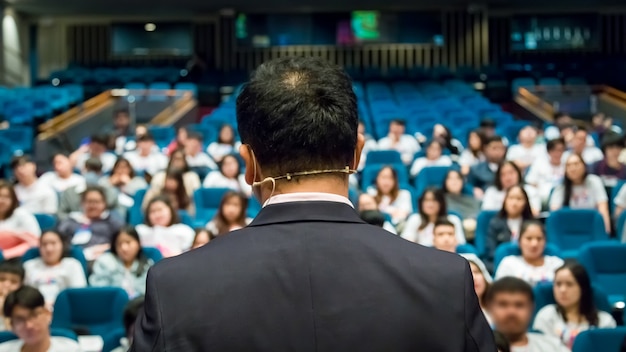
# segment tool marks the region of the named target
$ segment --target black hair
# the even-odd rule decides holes
[[[234,154],[226,154],[218,164],[220,172],[223,174],[222,169],[223,166],[227,158],[233,158],[237,163],[237,173],[236,178],[241,172],[241,163],[239,158]]]
[[[498,351],[499,352],[509,352],[511,351],[510,347],[510,343],[506,337],[501,332],[497,331],[493,331],[496,347]]]
[[[383,214],[379,211],[375,210],[366,210],[360,212],[360,216],[362,220],[369,224],[374,225],[379,227],[383,227],[385,222],[385,218]]]
[[[178,154],[182,155],[182,161],[184,162],[184,166],[181,170],[177,170],[184,174],[191,171],[191,169],[186,159],[184,150],[181,148],[179,148],[175,150],[170,154],[169,162],[168,160],[167,172],[172,170],[172,165],[173,159],[176,154]]]
[[[28,155],[19,155],[13,157],[10,162],[10,168],[13,170],[19,166],[29,163],[33,162],[31,157]]]
[[[144,253],[141,245],[141,241],[138,233],[134,227],[130,226],[126,226],[126,227],[117,232],[112,236],[110,244],[110,250],[113,255],[118,256],[117,252],[116,243],[121,234],[126,234],[133,238],[139,245],[139,249],[136,258],[138,262],[137,270],[135,273],[136,277],[141,277],[146,270],[148,269],[149,265],[148,258]]]
[[[442,149],[447,149],[451,152],[450,153],[455,155],[459,154],[459,150],[456,146],[452,145],[452,142],[453,138],[452,133],[448,127],[443,124],[439,124],[444,130],[446,135],[437,137],[442,146]]]
[[[540,228],[544,238],[546,237],[545,228],[545,227],[541,221],[534,219],[524,220],[523,222],[520,229],[519,236],[518,240],[520,240],[529,227],[533,226],[537,226]]]
[[[463,189],[465,186],[465,180],[463,176],[459,170],[451,169],[447,172],[447,173],[443,181],[443,183],[441,187],[442,192],[445,194],[449,193],[449,191],[447,188],[446,182],[449,176],[454,173],[458,175],[460,178],[462,182],[461,194],[463,193]]]
[[[430,140],[425,144],[424,152],[425,151],[432,145],[435,144],[439,145],[441,151],[442,156],[443,154],[444,149],[446,149],[446,142],[444,139],[440,138],[434,138]]]
[[[70,257],[70,245],[67,240],[67,238],[57,231],[55,230],[50,230],[43,232],[40,237],[40,243],[44,236],[45,236],[50,234],[56,236],[61,242],[62,248],[62,252],[60,260],[61,260],[66,257]]]
[[[150,132],[146,132],[146,133],[139,136],[136,140],[138,142],[146,142],[146,141],[150,142],[154,142],[155,140],[153,136]]]
[[[20,204],[13,184],[8,182],[4,180],[0,180],[0,190],[5,189],[9,192],[9,197],[11,200],[11,205],[5,214],[0,214],[0,220],[5,220],[11,217],[16,209],[18,208]]]
[[[39,290],[33,287],[29,286],[23,286],[8,294],[5,300],[3,308],[3,312],[5,317],[11,317],[12,314],[16,306],[19,306],[27,309],[32,310],[45,306],[45,300],[43,296]]]
[[[144,306],[145,297],[140,296],[128,302],[124,310],[123,315],[123,321],[125,330],[128,336],[137,319]]]
[[[221,144],[228,144],[234,147],[236,140],[235,132],[233,126],[229,125],[230,124],[225,124],[221,126],[218,133],[218,137],[217,142]],[[227,128],[231,130],[232,134],[232,140],[230,141],[226,141],[222,140],[221,135],[222,131],[226,128]]]
[[[69,158],[69,155],[66,153],[60,152],[55,152],[49,160],[53,164],[55,159],[59,156],[62,156],[66,158]]]
[[[493,143],[503,143],[503,139],[501,136],[497,135],[492,135],[494,136],[486,137],[483,140],[483,148],[484,148],[490,144]]]
[[[560,271],[565,270],[569,270],[580,288],[581,294],[579,305],[579,314],[585,318],[590,326],[597,326],[599,322],[598,315],[598,311],[593,300],[593,291],[589,275],[585,268],[575,260],[567,260],[564,264],[555,271],[555,275]],[[567,322],[567,317],[565,313],[565,308],[557,304],[557,311],[562,317],[565,322]]]
[[[103,145],[103,146],[107,147],[109,142],[109,137],[105,135],[101,134],[95,134],[90,137],[90,143],[94,143]]]
[[[443,216],[442,217],[438,217],[434,224],[434,228],[436,228],[439,226],[450,226],[454,228],[455,228],[455,226],[447,217]]]
[[[612,132],[608,132],[606,133],[605,133],[602,139],[601,146],[603,153],[605,153],[607,148],[612,147],[618,147],[623,148],[625,143],[624,142],[624,136],[618,133]]]
[[[574,183],[573,185],[573,180],[570,179],[567,173],[567,160],[566,163],[566,168],[563,180],[564,190],[563,204],[561,205],[564,207],[569,207],[573,191]],[[582,156],[574,153],[573,153],[566,159],[569,159],[574,156],[578,158],[583,165],[584,169],[583,178],[583,183],[588,175],[588,171],[586,165]]]
[[[553,118],[555,121],[559,119],[564,117],[568,117],[570,115],[564,112],[560,111],[555,113]]]
[[[101,161],[99,158],[91,157],[92,158],[88,158],[85,162],[85,169],[92,172],[101,173],[102,171],[103,166]]]
[[[560,137],[558,138],[552,139],[547,142],[546,144],[546,148],[548,152],[549,152],[555,149],[558,145],[562,145],[565,146],[566,144],[564,138]]]
[[[120,164],[125,163],[126,163],[130,171],[129,175],[130,179],[133,179],[136,175],[133,167],[129,160],[122,157],[119,157],[114,164],[112,169],[111,170],[111,174],[113,174]]]
[[[467,149],[471,152],[474,157],[478,157],[483,148],[486,144],[486,138],[484,134],[480,129],[476,129],[468,132],[467,137],[468,148]],[[475,150],[472,150],[469,141],[472,134],[476,134],[479,139],[481,144],[479,149]]]
[[[198,141],[202,143],[204,141],[204,137],[202,133],[195,131],[188,131],[187,139],[190,139]]]
[[[263,63],[243,88],[237,99],[237,118],[239,133],[242,143],[249,145],[256,159],[266,174],[282,175],[286,173],[313,170],[342,169],[353,164],[358,128],[358,112],[356,98],[350,78],[343,69],[320,58],[312,57],[284,57]]]
[[[181,223],[180,218],[178,211],[174,206],[172,202],[171,196],[161,194],[151,199],[147,205],[144,212],[144,223],[152,228],[155,225],[151,223],[149,213],[150,215],[150,209],[153,204],[160,202],[164,203],[171,213],[171,222],[167,225],[170,226]]]
[[[427,227],[430,222],[428,215],[424,213],[423,208],[423,203],[425,200],[427,194],[432,194],[435,199],[435,201],[439,203],[439,212],[437,216],[438,218],[447,216],[447,208],[444,193],[440,189],[434,188],[427,188],[418,199],[418,203],[419,215],[421,219],[421,223],[418,229],[420,231]]]
[[[81,200],[84,201],[88,193],[95,192],[99,193],[106,204],[107,199],[106,196],[106,192],[104,188],[100,186],[96,185],[91,185],[86,187],[86,189],[82,192],[81,196]]]
[[[502,191],[504,187],[503,187],[501,179],[501,173],[503,169],[505,166],[509,166],[513,167],[518,177],[518,184],[523,184],[523,178],[522,173],[520,169],[514,162],[510,161],[505,161],[501,163],[500,164],[496,172],[494,180],[494,186],[498,189],[496,190]]]
[[[516,185],[509,188],[506,192],[502,207],[499,213],[499,217],[503,219],[508,219],[508,213],[506,209],[506,201],[511,191],[517,188],[521,190],[526,204],[523,210],[521,215],[523,220],[528,220],[533,219],[533,215],[532,210],[530,206],[529,199],[527,193],[522,185]]]
[[[22,265],[21,264],[8,261],[5,261],[0,263],[0,273],[6,273],[13,274],[19,276],[22,283],[23,283],[25,276],[25,271]]]
[[[121,115],[125,115],[130,116],[130,113],[128,109],[124,108],[120,108],[120,109],[115,110],[113,115],[114,117],[115,118]]]
[[[390,124],[396,124],[402,126],[406,126],[406,121],[402,119],[396,118],[397,119],[392,119],[390,122]]]
[[[534,303],[534,299],[533,288],[525,281],[521,279],[514,277],[504,277],[492,283],[489,288],[486,295],[486,302],[492,302],[496,295],[500,293],[520,293],[526,295],[530,301]]]

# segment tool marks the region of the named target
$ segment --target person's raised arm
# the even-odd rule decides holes
[[[161,311],[156,284],[157,279],[153,269],[149,269],[146,284],[146,291],[144,307],[135,324],[134,335],[133,342],[129,352],[136,352],[153,351],[151,352],[165,351],[165,342],[162,329],[162,322]]]
[[[464,309],[465,315],[464,319],[465,325],[465,352],[497,352],[493,333],[480,307],[479,302],[474,289],[473,277],[468,263],[466,263],[464,273]]]

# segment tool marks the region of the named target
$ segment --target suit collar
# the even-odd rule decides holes
[[[273,204],[269,204],[262,209],[249,226],[249,227],[262,226],[271,224],[312,221],[350,223],[365,223],[351,206],[343,203],[328,201],[305,201],[303,202],[293,202]]]

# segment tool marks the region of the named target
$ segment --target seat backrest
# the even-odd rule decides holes
[[[69,257],[76,259],[81,265],[85,273],[86,277],[88,277],[88,267],[87,262],[81,247],[71,246],[69,250]],[[34,247],[27,250],[24,254],[21,259],[24,264],[26,261],[40,257],[40,252],[38,247]]]
[[[476,248],[473,245],[469,244],[464,244],[462,245],[458,245],[456,249],[456,253],[469,253],[473,254],[478,255],[477,252]]]
[[[17,335],[10,331],[0,331],[0,343],[2,343],[18,339]]]
[[[155,263],[159,262],[163,257],[162,253],[156,248],[152,247],[142,247],[142,250],[145,256],[149,259],[150,259]]]
[[[597,210],[587,209],[573,209],[566,208],[551,212],[546,221],[546,230],[548,242],[556,244],[562,251],[569,250],[578,250],[582,245],[591,241],[599,241],[608,239],[604,226],[603,218]]]
[[[56,328],[72,329],[78,326],[88,328],[93,325],[111,323],[111,324],[122,323],[123,312],[128,301],[128,295],[123,289],[115,287],[89,287],[85,288],[80,288],[66,289],[59,294],[55,303],[55,307],[51,327]]]
[[[218,209],[224,195],[231,190],[227,188],[200,188],[194,192],[194,200],[196,209]]]
[[[486,240],[490,221],[493,217],[497,215],[498,211],[481,211],[477,217],[477,221],[475,235],[474,244],[478,252],[478,256],[484,256],[486,252]]]
[[[539,282],[533,289],[535,300],[534,316],[542,308],[548,305],[556,303],[553,292],[553,282]],[[593,300],[597,310],[611,313],[612,309],[607,293],[599,286],[594,284],[592,285],[593,295]]]
[[[516,256],[521,255],[521,251],[518,244],[513,242],[507,242],[499,245],[496,249],[494,256],[494,270],[496,270],[499,264],[506,256],[510,256],[512,255]],[[548,242],[544,250],[544,255],[555,256],[560,256],[560,252],[557,246]]]
[[[626,327],[617,327],[619,328],[607,329],[595,329],[584,331],[577,335],[571,352],[586,352],[613,351],[617,352],[620,351],[626,337]]]
[[[126,337],[126,333],[124,329],[115,329],[115,330],[103,336],[103,340],[104,344],[103,345],[102,352],[110,352],[121,346],[120,345],[120,340],[125,337]]]
[[[394,164],[402,163],[402,161],[400,153],[394,150],[381,150],[379,151],[371,151],[367,154],[366,165]]]
[[[56,217],[49,214],[34,214],[35,218],[36,218],[40,228],[41,228],[42,233],[50,230],[54,229],[57,223],[57,221]]]
[[[404,164],[387,164],[369,165],[364,168],[361,175],[362,189],[366,189],[370,186],[374,184],[377,176],[381,169],[388,166],[392,167],[396,172],[398,176],[399,185],[408,185],[408,173]]]
[[[50,331],[51,336],[63,337],[74,340],[74,341],[78,341],[78,337],[77,334],[73,331],[67,329],[57,328],[51,328]]]
[[[600,286],[606,292],[610,295],[619,295],[626,296],[626,244],[619,243],[615,241],[602,241],[585,244],[578,253],[578,260],[586,269],[590,275],[591,281]]]
[[[416,194],[419,198],[425,190],[429,187],[435,187],[440,188],[442,185],[451,167],[447,166],[431,166],[429,167],[424,167],[420,172],[415,179]]]

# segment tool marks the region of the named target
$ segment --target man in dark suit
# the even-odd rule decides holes
[[[148,275],[144,315],[137,320],[132,351],[379,351],[496,352],[493,336],[478,304],[468,263],[458,255],[418,246],[362,221],[348,199],[348,174],[358,166],[364,139],[357,132],[358,118],[356,100],[350,79],[343,70],[320,59],[291,57],[270,61],[260,67],[238,97],[237,104],[238,127],[243,145],[240,152],[246,164],[246,180],[265,206],[249,227],[220,237],[201,248],[156,264]]]

